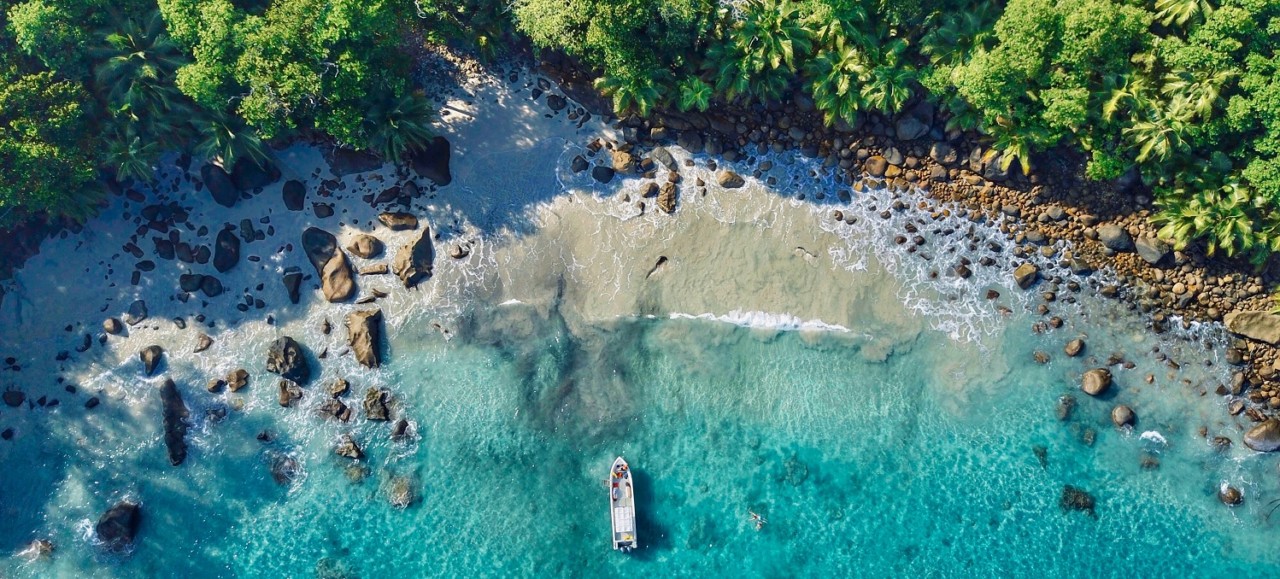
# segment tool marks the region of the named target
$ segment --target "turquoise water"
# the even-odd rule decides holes
[[[173,300],[171,261],[136,289],[126,284],[133,260],[103,257],[125,238],[108,225],[136,208],[120,199],[80,237],[46,243],[0,307],[4,355],[17,355],[25,369],[0,374],[5,383],[64,401],[59,407],[0,408],[0,425],[15,427],[15,440],[0,443],[0,577],[354,577],[843,576],[1243,577],[1280,571],[1273,503],[1280,495],[1275,458],[1243,450],[1238,443],[1245,420],[1229,417],[1214,388],[1230,379],[1221,329],[1196,326],[1157,337],[1143,317],[1093,293],[1101,280],[1072,278],[1051,259],[1038,259],[1047,277],[1063,275],[1050,309],[1064,327],[1034,332],[1038,291],[1011,290],[1006,267],[976,268],[971,280],[941,275],[958,254],[1014,262],[996,224],[908,209],[880,218],[893,196],[877,189],[842,202],[815,163],[775,155],[777,184],[702,192],[695,181],[716,182],[704,156],[683,170],[680,208],[673,217],[635,208],[641,180],[620,178],[607,187],[565,169],[599,127],[565,136],[538,110],[509,107],[496,113],[474,112],[453,128],[455,185],[412,207],[439,234],[435,278],[415,293],[363,277],[360,286],[386,289],[388,353],[384,367],[368,371],[343,354],[342,316],[359,306],[322,304],[311,286],[301,307],[285,306],[276,278],[289,265],[310,271],[304,257],[283,247],[315,223],[343,235],[372,230],[393,248],[407,239],[374,226],[375,212],[358,199],[393,179],[393,170],[346,178],[332,196],[340,215],[328,221],[278,209],[278,185],[229,212],[201,205],[192,220],[213,227],[267,214],[277,232],[244,250],[265,257],[223,276],[229,293],[206,307]],[[189,459],[175,469],[164,455],[156,377],[141,378],[136,352],[150,342],[166,345],[164,376],[174,378],[193,413]],[[339,376],[352,383],[352,407],[370,385],[392,390],[394,414],[412,421],[409,440],[392,441],[388,423],[323,421],[316,413],[324,386]],[[604,478],[615,456],[625,455],[636,473],[640,549],[627,555],[611,551]],[[281,408],[261,360],[267,344],[286,333],[309,348],[316,377],[297,408]],[[147,297],[154,320],[62,364],[48,362],[79,335],[45,318],[91,320],[120,311],[137,296]],[[135,548],[125,556],[103,554],[91,533],[98,515],[122,497],[142,501],[143,520]],[[1080,372],[1103,364],[1115,352],[1133,365],[1112,367],[1117,386],[1102,399],[1078,391]],[[280,153],[287,178],[324,179],[317,151],[298,146]],[[114,289],[76,300],[68,264],[93,272],[109,263]],[[191,354],[196,331],[174,329],[167,318],[191,319],[207,312],[216,344],[204,355]],[[239,366],[251,373],[246,391],[211,395],[202,385]],[[1064,484],[1083,488],[1097,498],[1094,516],[1059,508]],[[892,241],[910,222],[929,240],[914,256]],[[342,435],[351,433],[367,453],[357,464],[332,452]],[[1122,402],[1138,412],[1136,429],[1114,429],[1108,412]],[[38,537],[54,542],[54,556],[32,562],[17,552]],[[268,310],[242,315],[232,309],[242,291],[267,300]],[[1215,496],[1224,482],[1244,491],[1244,505],[1227,509]],[[300,475],[283,485],[272,479],[271,465],[295,460]],[[468,260],[446,260],[444,246],[462,240],[472,244]],[[1077,335],[1088,339],[1085,356],[1067,359],[1061,347]],[[392,490],[408,486],[416,498],[406,509],[391,505]],[[1215,452],[1206,439],[1220,434],[1238,441],[1228,452]],[[1063,395],[1077,400],[1069,420],[1056,416]],[[474,101],[526,98],[493,88]],[[856,226],[832,222],[832,208],[857,216]],[[91,391],[104,401],[89,411],[80,402]],[[195,195],[174,177],[173,198]],[[514,131],[501,148],[486,134]],[[339,329],[326,336],[319,328],[327,318]],[[769,520],[756,531],[749,510]],[[80,387],[69,396],[55,376]],[[737,166],[750,175],[755,158]]]

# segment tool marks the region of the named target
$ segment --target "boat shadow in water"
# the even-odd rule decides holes
[[[631,469],[635,492],[637,538],[640,544],[640,548],[631,552],[630,555],[639,559],[649,560],[655,558],[660,551],[670,550],[671,546],[670,537],[667,530],[653,514],[657,512],[656,497],[653,479],[642,469]]]

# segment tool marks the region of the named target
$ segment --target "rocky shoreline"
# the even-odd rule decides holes
[[[1097,288],[1102,296],[1122,300],[1129,309],[1145,313],[1152,332],[1164,333],[1171,323],[1221,322],[1236,335],[1224,357],[1235,368],[1231,384],[1203,385],[1202,389],[1227,398],[1228,412],[1265,425],[1280,414],[1280,315],[1270,313],[1275,306],[1269,291],[1280,277],[1273,266],[1257,272],[1246,260],[1207,256],[1197,243],[1177,252],[1159,237],[1149,219],[1153,212],[1151,195],[1134,173],[1112,182],[1092,182],[1083,176],[1084,161],[1064,151],[1041,154],[1027,176],[1016,163],[1002,171],[999,158],[977,134],[946,128],[947,117],[925,101],[917,102],[895,118],[863,113],[854,126],[841,122],[830,128],[804,92],[796,90],[786,102],[724,107],[703,113],[657,110],[645,118],[634,116],[614,120],[623,137],[619,143],[598,143],[611,151],[611,161],[591,168],[597,181],[608,182],[616,172],[648,174],[663,144],[676,144],[692,152],[720,156],[728,161],[771,152],[795,151],[838,173],[840,181],[856,192],[875,185],[889,188],[899,200],[880,214],[885,218],[909,204],[931,211],[935,219],[951,214],[942,204],[964,208],[972,220],[997,220],[1018,258],[1038,254],[1084,276],[1104,267],[1114,271],[1114,281]],[[585,109],[577,113],[613,116],[607,101],[591,87],[592,77],[569,59],[552,55],[540,61],[540,69],[558,82],[561,90]],[[1025,261],[1008,272],[1016,286],[1041,292],[1046,324],[1052,320],[1047,307],[1068,284],[1063,279],[1042,279],[1035,267]],[[671,184],[662,184],[651,191],[659,209],[671,213],[676,205]],[[999,266],[961,259],[946,266],[946,274],[968,277],[974,267]],[[741,186],[740,177],[722,172],[720,186]],[[905,230],[898,243],[919,245],[920,236]],[[1064,240],[1072,250],[1059,252],[1053,244]],[[574,171],[586,170],[586,159],[575,161]],[[847,203],[850,191],[832,192]],[[555,111],[562,107],[548,97],[547,106]],[[832,221],[849,218],[834,210]]]

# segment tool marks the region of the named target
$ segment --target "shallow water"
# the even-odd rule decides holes
[[[601,186],[564,169],[586,139],[563,136],[484,149],[461,136],[456,145],[483,158],[457,168],[457,186],[420,209],[448,239],[472,238],[476,249],[465,262],[437,259],[437,276],[420,292],[396,291],[378,303],[388,314],[387,363],[377,371],[360,368],[348,355],[326,358],[298,408],[280,408],[260,358],[266,344],[280,334],[294,335],[314,353],[342,349],[341,316],[358,306],[315,305],[279,311],[276,325],[220,319],[211,356],[189,356],[193,333],[149,328],[62,371],[83,388],[103,390],[106,402],[92,413],[74,407],[0,418],[22,420],[18,442],[2,449],[0,548],[15,552],[36,537],[51,537],[58,549],[51,560],[29,562],[17,555],[0,560],[0,576],[596,576],[626,572],[666,576],[1114,576],[1253,576],[1280,569],[1269,502],[1279,497],[1275,459],[1235,448],[1219,455],[1198,430],[1239,438],[1240,428],[1211,391],[1229,378],[1219,329],[1198,326],[1175,337],[1151,335],[1142,318],[1092,294],[1090,279],[1049,305],[1065,326],[1035,334],[1035,293],[1013,290],[1004,268],[978,268],[968,281],[945,275],[958,253],[1012,260],[1007,247],[993,250],[994,224],[909,210],[879,219],[892,195],[876,190],[840,203],[833,180],[812,177],[805,161],[776,155],[778,184],[701,192],[694,179],[715,182],[702,157],[683,170],[681,207],[674,217],[634,210],[638,179]],[[195,418],[187,464],[169,467],[160,434],[157,378],[138,380],[137,345],[159,340],[172,352],[166,373],[178,382]],[[387,423],[334,424],[316,417],[323,386],[339,375],[351,380],[353,407],[369,385],[393,390],[396,414],[414,422],[410,442],[391,441]],[[604,477],[617,454],[631,461],[637,480],[641,548],[627,556],[610,551]],[[142,500],[144,520],[137,545],[126,558],[101,555],[89,531],[100,512],[122,496]],[[1103,363],[1115,351],[1135,365],[1113,368],[1117,384],[1106,398],[1092,399],[1077,390],[1080,372]],[[201,387],[208,378],[242,365],[250,370],[250,387],[239,394],[209,395]],[[474,192],[506,187],[566,191],[536,202],[477,199]],[[908,254],[891,240],[909,220],[921,228],[929,260]],[[1058,507],[1067,483],[1096,496],[1095,516]],[[368,455],[358,465],[331,452],[342,433],[353,433]],[[288,486],[273,482],[269,465],[287,455],[304,473]],[[393,477],[406,477],[418,500],[405,510],[389,505]],[[1107,415],[1120,402],[1137,410],[1137,429],[1117,431]],[[1214,495],[1224,481],[1243,489],[1246,503],[1229,510]],[[1086,356],[1067,359],[1061,346],[1075,336],[1087,336]],[[1071,419],[1061,422],[1054,412],[1063,394],[1078,401]],[[856,225],[834,224],[827,215],[834,208],[857,215]],[[304,258],[281,252],[269,267],[277,271]],[[346,233],[373,213],[353,206]],[[276,215],[282,243],[300,230]],[[301,166],[316,153],[297,148],[286,155]],[[749,509],[770,521],[758,532],[747,518]],[[163,315],[180,315],[183,306],[152,304]],[[1178,371],[1159,361],[1153,348],[1180,362]],[[327,337],[318,328],[327,317],[340,327]],[[519,170],[499,176],[492,168],[515,164]],[[1042,259],[1046,275],[1067,275]],[[1050,363],[1036,364],[1035,351],[1049,352]],[[22,281],[36,287],[37,266]],[[206,412],[229,408],[221,421]]]

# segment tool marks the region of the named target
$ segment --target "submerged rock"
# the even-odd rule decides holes
[[[140,504],[129,501],[121,501],[110,508],[99,518],[94,529],[98,539],[107,550],[118,552],[126,550],[133,543],[141,521]]]
[[[286,454],[280,453],[274,453],[270,459],[270,471],[273,481],[279,485],[288,486],[302,474],[302,468],[296,459]]]
[[[403,476],[394,476],[388,481],[387,490],[388,498],[392,506],[399,508],[405,508],[413,504],[417,499],[414,482],[411,478]]]
[[[177,466],[184,462],[187,455],[187,445],[185,441],[185,436],[188,427],[187,420],[189,412],[178,391],[174,382],[170,379],[166,379],[160,390],[163,416],[164,439],[171,465]]]
[[[1065,485],[1060,500],[1060,507],[1065,512],[1075,511],[1086,512],[1091,516],[1096,518],[1095,506],[1096,504],[1095,498],[1088,492],[1072,485]]]
[[[362,403],[367,420],[375,421],[389,421],[390,411],[388,404],[390,397],[390,391],[374,387],[367,389]]]
[[[336,238],[331,234],[318,228],[310,227],[302,233],[302,247],[307,256],[320,278],[322,293],[329,302],[345,301],[355,294],[354,274],[346,255],[338,246]]]
[[[301,385],[305,385],[309,382],[311,375],[311,370],[300,345],[292,338],[288,336],[282,336],[271,343],[267,353],[266,370]]]
[[[434,256],[434,250],[429,227],[424,227],[417,240],[402,247],[397,253],[392,264],[392,270],[401,280],[406,288],[413,288],[432,275]]]
[[[351,312],[346,319],[348,334],[348,343],[358,362],[367,367],[374,368],[379,367],[381,363],[381,349],[383,320],[381,309]]]
[[[1244,436],[1244,444],[1250,449],[1261,452],[1272,452],[1280,449],[1280,420],[1275,418],[1271,418],[1251,428]]]

